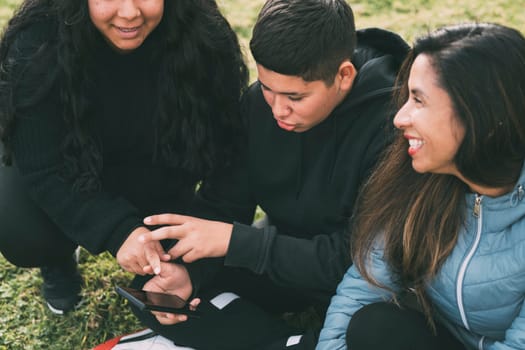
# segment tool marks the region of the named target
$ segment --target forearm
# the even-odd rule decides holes
[[[276,284],[287,287],[303,289],[311,297],[327,302],[330,296],[334,294],[336,287],[350,263],[349,253],[343,231],[327,235],[318,235],[310,239],[302,239],[278,234],[276,228],[271,226],[260,229],[245,225],[235,223],[227,255],[225,261],[226,266],[247,268],[258,274],[267,274]]]

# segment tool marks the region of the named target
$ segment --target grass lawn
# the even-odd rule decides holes
[[[90,255],[85,251],[81,251],[80,260],[80,268],[87,284],[84,290],[85,303],[80,309],[64,317],[58,317],[49,312],[45,306],[39,292],[41,281],[37,269],[19,269],[10,264],[0,255],[0,350],[35,349],[77,350],[87,349],[114,336],[135,330],[140,327],[124,303],[113,290],[113,286],[118,283],[126,284],[132,276],[121,271],[110,255],[105,254],[95,257]],[[456,0],[359,0],[350,2],[354,9],[357,28],[377,26],[399,32],[409,43],[416,36],[441,25],[469,21],[491,21],[515,27],[525,34],[525,0],[494,0],[490,2],[479,0],[463,0],[460,7]],[[217,0],[239,36],[252,71],[252,80],[254,80],[253,61],[249,55],[248,42],[252,26],[264,0]],[[20,0],[0,0],[0,26],[3,27]]]

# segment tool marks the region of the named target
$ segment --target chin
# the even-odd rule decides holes
[[[414,163],[414,160],[412,163],[412,167],[415,172],[422,174],[428,172],[428,171],[429,170],[424,167],[418,166],[418,165]]]

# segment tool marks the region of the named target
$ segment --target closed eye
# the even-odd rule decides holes
[[[289,100],[292,101],[297,102],[295,101],[300,101],[304,98],[301,96],[288,96]]]
[[[413,100],[415,104],[419,106],[424,105],[425,96],[420,89],[411,89],[410,92],[410,98]]]
[[[290,101],[295,102],[301,101],[305,96],[301,94],[299,94],[295,92],[276,92],[272,90],[261,82],[259,81],[261,89],[263,92],[281,95],[282,96],[286,96]]]

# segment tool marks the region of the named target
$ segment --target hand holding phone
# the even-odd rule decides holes
[[[199,312],[195,310],[190,309],[190,305],[183,299],[173,294],[160,293],[141,290],[124,287],[116,286],[116,292],[141,310],[158,311],[186,315],[189,317],[199,317]]]

